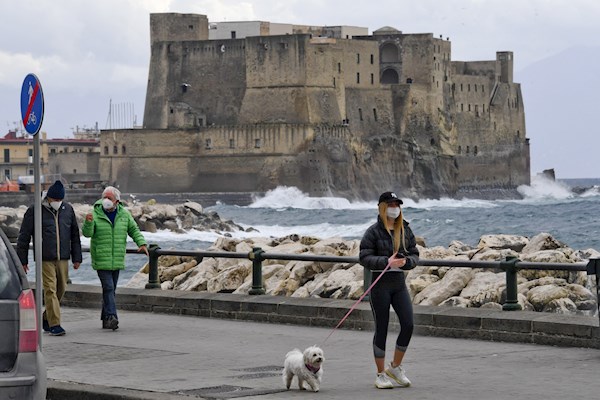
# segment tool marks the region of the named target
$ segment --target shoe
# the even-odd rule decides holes
[[[393,379],[396,383],[402,387],[408,387],[411,385],[411,381],[407,378],[403,369],[400,364],[396,367],[392,367],[391,362],[389,366],[385,371],[386,375]]]
[[[65,330],[59,325],[54,326],[50,327],[49,332],[50,335],[53,336],[62,336],[66,334]]]
[[[51,329],[50,328],[48,321],[45,319],[43,319],[43,331],[46,332],[50,332]]]
[[[108,322],[108,320],[107,319],[103,319],[102,322],[102,329],[110,329]]]
[[[385,373],[378,373],[375,382],[375,386],[379,389],[390,389],[394,387],[393,383],[391,382]]]
[[[103,329],[104,327],[104,322],[106,322],[106,328],[104,329],[112,329],[113,331],[117,329],[118,329],[118,319],[113,315],[110,316],[106,319],[108,320],[103,321]]]

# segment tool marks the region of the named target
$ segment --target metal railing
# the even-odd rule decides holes
[[[503,311],[517,311],[522,309],[517,297],[518,293],[517,272],[521,270],[557,270],[573,272],[587,272],[587,275],[596,275],[596,289],[599,323],[600,321],[600,259],[591,259],[586,263],[554,263],[524,262],[515,257],[508,257],[503,261],[495,261],[449,260],[420,259],[417,266],[478,268],[500,270],[506,272],[506,300],[502,307]],[[262,262],[266,260],[281,260],[308,261],[355,264],[359,263],[359,258],[350,256],[334,256],[299,254],[268,253],[259,247],[255,247],[249,253],[234,252],[196,251],[165,250],[154,244],[150,244],[149,249],[149,278],[145,288],[152,289],[161,287],[158,274],[158,259],[162,255],[221,258],[248,259],[252,261],[252,286],[249,291],[249,295],[260,295],[265,294],[262,275]],[[364,285],[365,291],[371,284],[371,271],[364,268]],[[137,249],[127,249],[127,253],[137,253]]]

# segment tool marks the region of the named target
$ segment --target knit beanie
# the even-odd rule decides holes
[[[64,199],[65,195],[65,190],[63,185],[61,181],[57,179],[53,185],[49,187],[46,197],[48,197],[54,199],[60,200]]]

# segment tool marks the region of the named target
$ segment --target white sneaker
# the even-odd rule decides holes
[[[385,371],[386,375],[393,379],[397,383],[402,387],[407,387],[411,385],[411,381],[407,378],[403,369],[400,365],[396,367],[392,367],[391,362],[389,366]]]
[[[377,373],[377,376],[375,382],[375,386],[379,389],[389,389],[393,388],[393,384],[386,375],[385,373]]]

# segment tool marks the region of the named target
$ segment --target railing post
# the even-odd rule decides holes
[[[506,272],[506,300],[502,307],[503,311],[520,311],[522,308],[518,301],[517,277],[517,273],[518,269],[516,265],[518,258],[513,256],[507,256],[505,260],[500,263],[500,267]]]
[[[248,255],[249,259],[251,259],[253,264],[252,267],[252,287],[249,291],[249,295],[261,295],[265,294],[265,290],[263,286],[262,273],[262,262],[264,259],[261,255],[265,252],[259,247],[254,247]]]
[[[595,275],[596,284],[597,298],[599,325],[600,327],[600,259],[590,259],[587,264],[586,269],[587,275]]]
[[[150,244],[148,249],[149,255],[149,275],[148,282],[145,286],[146,289],[152,289],[161,288],[158,276],[158,257],[157,250],[161,249],[158,245],[154,244]]]

